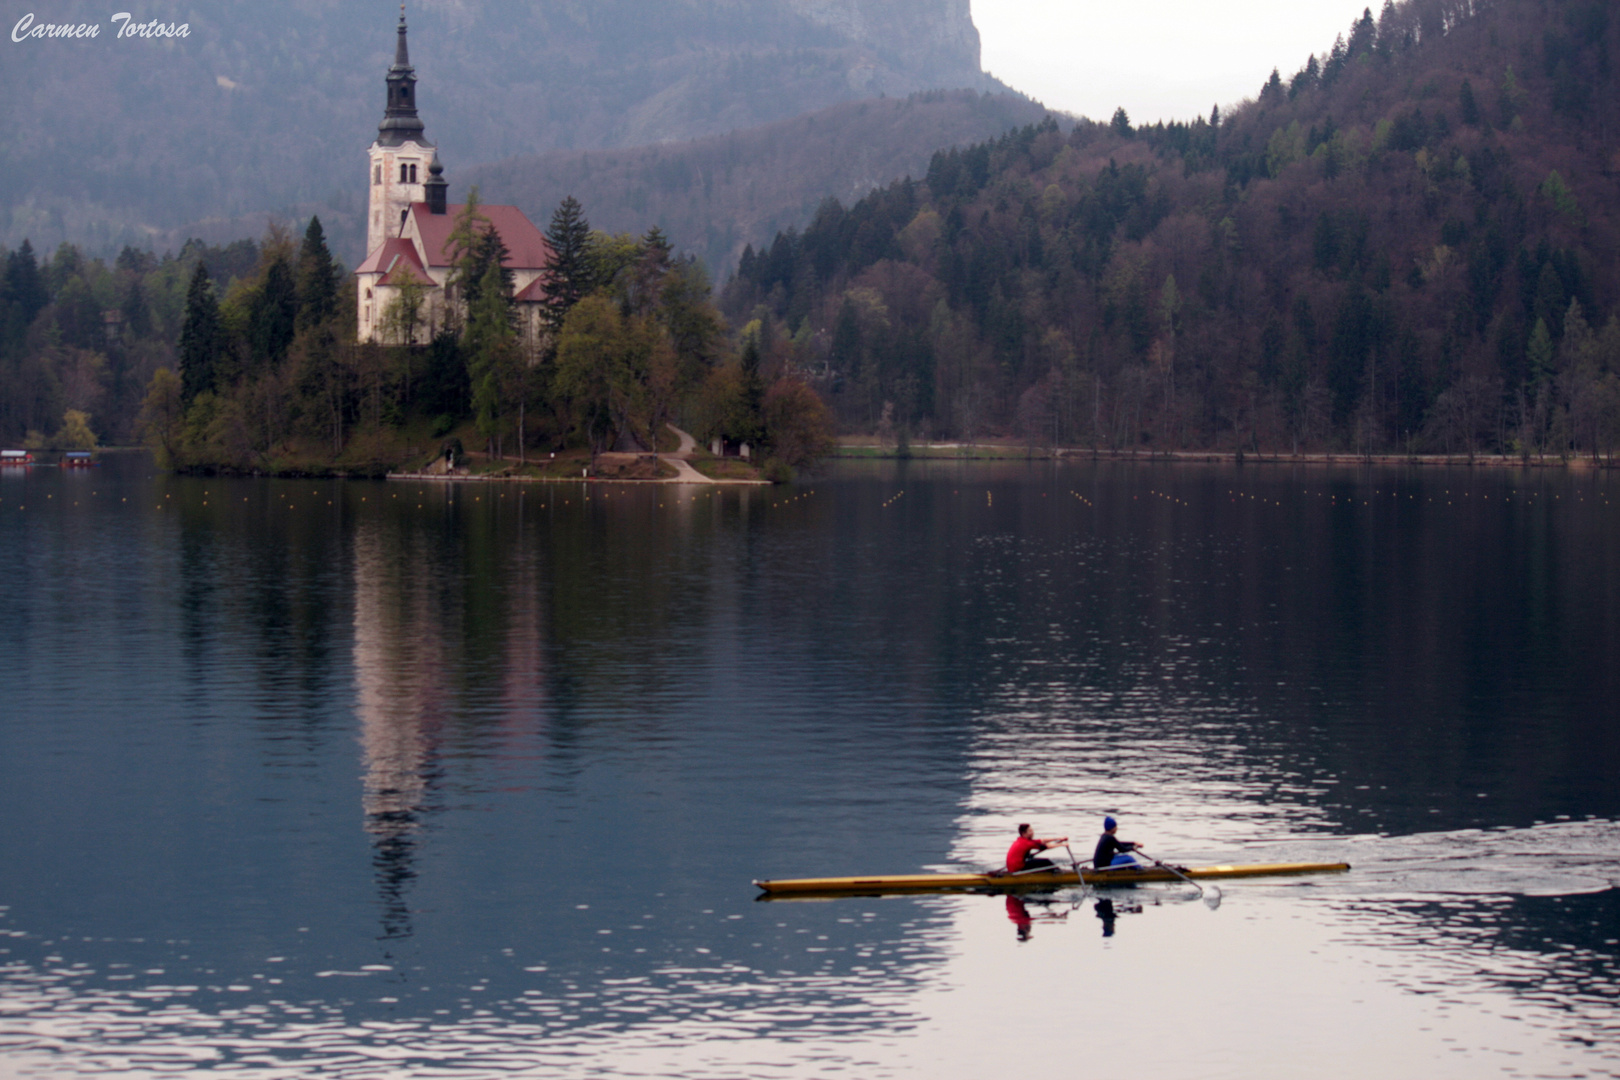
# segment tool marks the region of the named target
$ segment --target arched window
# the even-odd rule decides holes
[[[417,165],[413,163],[409,167],[409,182],[413,184],[417,183]]]
[[[381,176],[382,172],[380,164],[373,167],[373,185],[376,186],[381,184]]]
[[[400,171],[399,182],[404,183],[408,181],[408,165],[401,163],[400,166]]]

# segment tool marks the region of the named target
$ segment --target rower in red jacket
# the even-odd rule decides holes
[[[1034,857],[1036,853],[1068,842],[1066,837],[1046,839],[1041,839],[1034,837],[1031,824],[1024,823],[1018,826],[1018,835],[1008,850],[1006,861],[1007,871],[1011,873],[1030,870],[1051,868],[1055,865],[1051,860]]]

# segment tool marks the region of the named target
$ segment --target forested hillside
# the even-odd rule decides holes
[[[488,201],[515,204],[539,221],[569,193],[589,197],[592,220],[609,232],[644,230],[648,222],[658,223],[676,249],[698,255],[716,275],[729,275],[746,244],[768,242],[776,232],[809,219],[822,200],[831,195],[852,201],[899,177],[922,174],[935,150],[981,141],[1044,118],[1046,109],[1022,96],[961,91],[927,91],[902,98],[879,98],[841,104],[764,126],[688,142],[605,151],[565,151],[518,157],[457,172],[456,182],[477,184]]]
[[[723,301],[733,319],[766,318],[774,329],[773,358],[812,374],[850,430],[894,427],[920,436],[1019,433],[1039,441],[1108,446],[1609,453],[1620,440],[1620,102],[1620,22],[1602,0],[1411,0],[1363,15],[1331,48],[1286,77],[1277,73],[1230,115],[1135,130],[1125,114],[1063,134],[1049,123],[933,159],[925,180],[895,183],[847,208],[829,201],[806,228],[745,254]]]
[[[0,441],[15,445],[26,439],[40,445],[61,431],[67,409],[87,415],[91,430],[102,442],[127,443],[135,440],[135,420],[149,381],[158,367],[175,367],[175,347],[181,331],[189,279],[200,264],[223,293],[255,271],[260,262],[259,244],[245,239],[219,248],[194,243],[161,258],[129,247],[110,263],[86,257],[76,246],[63,245],[42,260],[27,241],[13,252],[0,251]]]
[[[363,213],[364,153],[382,113],[384,73],[392,57],[397,3],[321,0],[267,6],[239,0],[155,1],[135,15],[189,27],[184,38],[118,38],[109,7],[86,0],[61,0],[46,10],[9,5],[6,26],[34,9],[38,24],[97,23],[98,38],[7,41],[0,77],[0,243],[15,249],[25,237],[45,251],[66,240],[108,257],[127,244],[145,246],[154,233],[206,220],[272,212],[291,217]],[[965,0],[677,0],[512,5],[467,0],[410,7],[411,42],[426,133],[440,145],[449,174],[474,163],[554,149],[629,146],[692,138],[755,126],[842,101],[942,87],[992,87],[979,70],[978,41]]]

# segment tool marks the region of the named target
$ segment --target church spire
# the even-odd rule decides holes
[[[396,52],[393,69],[412,70],[409,60],[407,38],[407,28],[405,14],[405,6],[402,2],[399,24],[397,30],[397,37]]]
[[[424,146],[431,145],[423,134],[424,126],[417,113],[414,94],[416,77],[409,60],[405,8],[402,2],[397,33],[397,41],[394,62],[387,74],[387,99],[384,118],[379,127],[378,142],[384,146],[399,146],[408,140]]]

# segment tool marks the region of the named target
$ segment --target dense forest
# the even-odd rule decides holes
[[[0,440],[44,445],[60,431],[68,409],[89,416],[99,442],[127,443],[135,441],[135,421],[150,379],[159,367],[172,367],[185,311],[188,282],[199,265],[223,288],[252,274],[260,262],[260,246],[249,239],[217,248],[194,242],[162,258],[127,246],[111,264],[86,257],[77,246],[64,244],[42,261],[26,239],[15,251],[0,250]]]
[[[924,180],[897,182],[847,207],[828,200],[807,227],[745,254],[721,304],[735,318],[760,320],[769,356],[810,376],[848,429],[926,436],[1018,435],[1042,442],[1099,446],[1609,454],[1620,441],[1620,115],[1620,23],[1604,0],[1409,0],[1364,13],[1332,47],[1288,77],[1274,71],[1254,99],[1208,120],[1134,127],[1122,109],[1106,124],[1082,123],[1067,135],[1046,122],[984,144],[936,154]]]
[[[657,228],[640,237],[592,230],[577,200],[566,198],[551,219],[552,284],[539,335],[525,335],[515,309],[504,243],[480,208],[475,189],[453,232],[452,316],[430,342],[416,340],[422,290],[407,288],[383,316],[389,342],[357,342],[354,283],[338,269],[315,217],[300,241],[274,228],[261,240],[217,248],[195,243],[162,260],[127,248],[110,267],[65,244],[42,265],[28,244],[5,255],[0,292],[0,439],[36,448],[76,448],[144,440],[165,467],[212,472],[377,474],[444,454],[465,457],[464,436],[475,455],[522,463],[537,450],[562,453],[570,470],[579,466],[566,451],[652,450],[670,421],[680,420],[706,441],[719,438],[764,449],[768,475],[784,476],[826,450],[832,426],[824,405],[802,381],[762,365],[758,326],[734,335],[712,302],[708,280],[697,260],[677,255]]]

